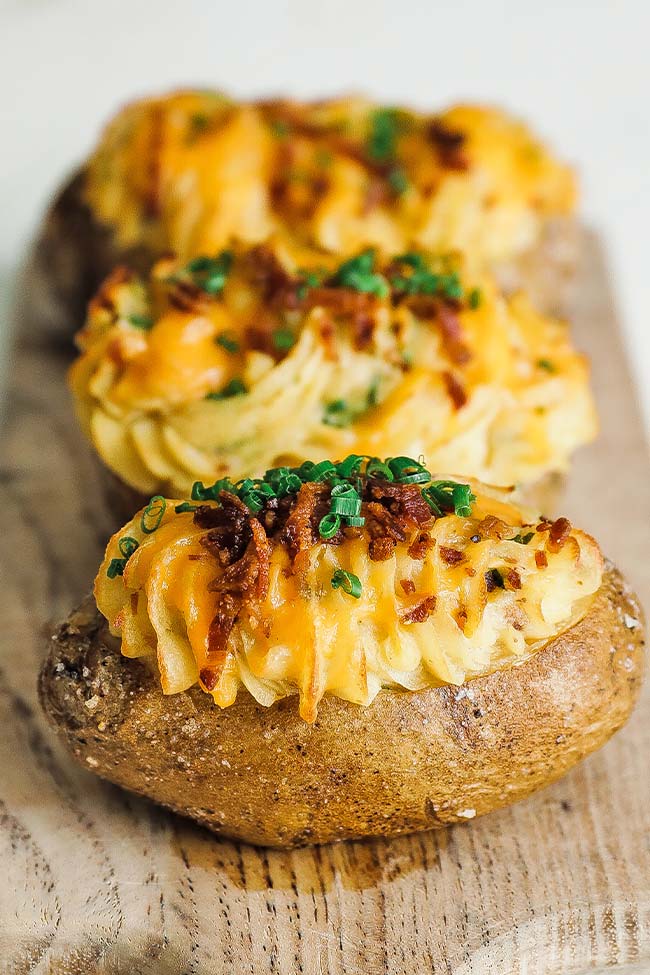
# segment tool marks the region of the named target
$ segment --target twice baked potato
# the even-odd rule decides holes
[[[504,486],[516,484],[530,493],[567,467],[572,451],[593,438],[596,424],[586,361],[573,347],[566,323],[539,313],[522,293],[506,299],[489,275],[473,276],[462,262],[413,250],[382,263],[371,248],[343,262],[323,258],[317,267],[297,267],[280,247],[267,246],[196,258],[186,264],[164,258],[145,279],[121,267],[110,276],[91,303],[88,321],[77,340],[81,352],[69,376],[81,425],[104,463],[126,487],[116,514],[124,521],[151,493],[185,497],[194,481],[230,476],[257,477],[270,467],[350,453],[424,455],[432,466]],[[539,504],[548,511],[546,496]]]
[[[570,169],[554,159],[524,125],[496,109],[464,104],[436,114],[423,114],[407,108],[380,106],[359,97],[307,104],[284,101],[239,104],[217,92],[187,91],[139,101],[125,107],[109,124],[94,152],[55,202],[45,222],[32,267],[32,292],[48,318],[47,327],[73,333],[83,320],[83,306],[113,267],[124,260],[144,271],[161,256],[172,252],[182,261],[238,243],[250,245],[279,239],[296,261],[310,263],[328,253],[345,259],[372,245],[385,257],[414,248],[439,252],[462,251],[480,268],[495,267],[511,288],[527,282],[530,291],[554,312],[560,306],[576,255],[571,215],[575,204],[575,181]]]
[[[638,604],[615,569],[605,564],[595,541],[562,518],[549,522],[513,506],[505,493],[449,478],[433,478],[421,463],[402,457],[382,461],[353,455],[336,464],[328,461],[269,471],[263,479],[195,486],[190,503],[155,498],[110,541],[95,584],[95,597],[58,630],[39,682],[42,707],[76,758],[96,773],[195,819],[221,834],[257,843],[284,846],[426,829],[472,818],[525,796],[557,778],[605,741],[627,720],[637,696],[643,671],[643,631]]]

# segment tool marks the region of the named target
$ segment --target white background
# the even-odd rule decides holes
[[[563,156],[576,163],[581,176],[583,215],[604,234],[648,429],[650,425],[650,248],[648,244],[650,176],[650,4],[643,0],[561,0],[497,2],[493,0],[456,0],[452,3],[370,0],[255,2],[251,0],[188,0],[184,3],[144,0],[0,0],[0,271],[5,284],[51,192],[95,142],[102,122],[124,101],[141,94],[181,85],[217,85],[239,96],[279,93],[314,97],[356,88],[383,100],[433,108],[461,98],[496,102],[527,118]]]

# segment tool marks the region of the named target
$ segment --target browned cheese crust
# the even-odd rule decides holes
[[[29,307],[28,321],[37,329],[53,337],[71,340],[84,323],[87,303],[113,268],[119,264],[125,264],[140,273],[146,272],[160,255],[151,253],[144,248],[120,249],[110,228],[99,223],[83,197],[84,173],[82,169],[76,173],[55,198],[43,222],[26,271],[25,291]],[[494,269],[505,291],[527,290],[538,307],[547,313],[568,315],[575,271],[579,256],[579,244],[576,221],[571,217],[549,217],[547,232],[537,246],[507,264]]]
[[[601,746],[627,721],[639,692],[644,662],[641,610],[618,571],[610,565],[587,616],[524,663],[459,686],[444,686],[417,692],[383,690],[367,709],[328,695],[321,701],[316,722],[310,726],[299,718],[296,699],[287,698],[266,709],[242,693],[233,705],[221,711],[198,687],[171,697],[162,696],[158,679],[139,661],[124,659],[91,600],[58,629],[40,677],[41,704],[70,751],[82,765],[121,786],[147,796],[223,835],[257,844],[286,847],[343,839],[413,832],[467,820],[516,801],[559,778],[584,757]]]

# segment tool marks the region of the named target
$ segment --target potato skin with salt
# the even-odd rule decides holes
[[[218,834],[256,844],[285,848],[372,836],[387,836],[435,828],[470,819],[521,799],[562,776],[581,759],[604,744],[628,720],[639,692],[644,666],[642,611],[618,571],[610,565],[585,617],[521,664],[457,686],[443,686],[416,692],[383,690],[366,709],[329,695],[320,702],[317,721],[311,726],[300,719],[294,696],[265,709],[243,692],[233,705],[221,711],[198,687],[168,698],[161,694],[158,678],[141,661],[123,658],[91,599],[57,630],[40,676],[40,699],[46,714],[77,761],[103,777],[201,823]]]

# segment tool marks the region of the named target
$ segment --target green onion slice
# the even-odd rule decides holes
[[[331,584],[333,589],[341,588],[345,593],[358,599],[361,595],[362,591],[362,585],[358,577],[353,573],[338,568],[333,574],[331,580]]]
[[[141,529],[146,534],[150,534],[156,531],[160,524],[164,515],[166,508],[166,500],[161,496],[153,496],[143,511],[141,518]]]
[[[322,539],[328,539],[336,535],[340,528],[340,518],[337,514],[330,512],[322,518],[319,524],[319,533]]]

